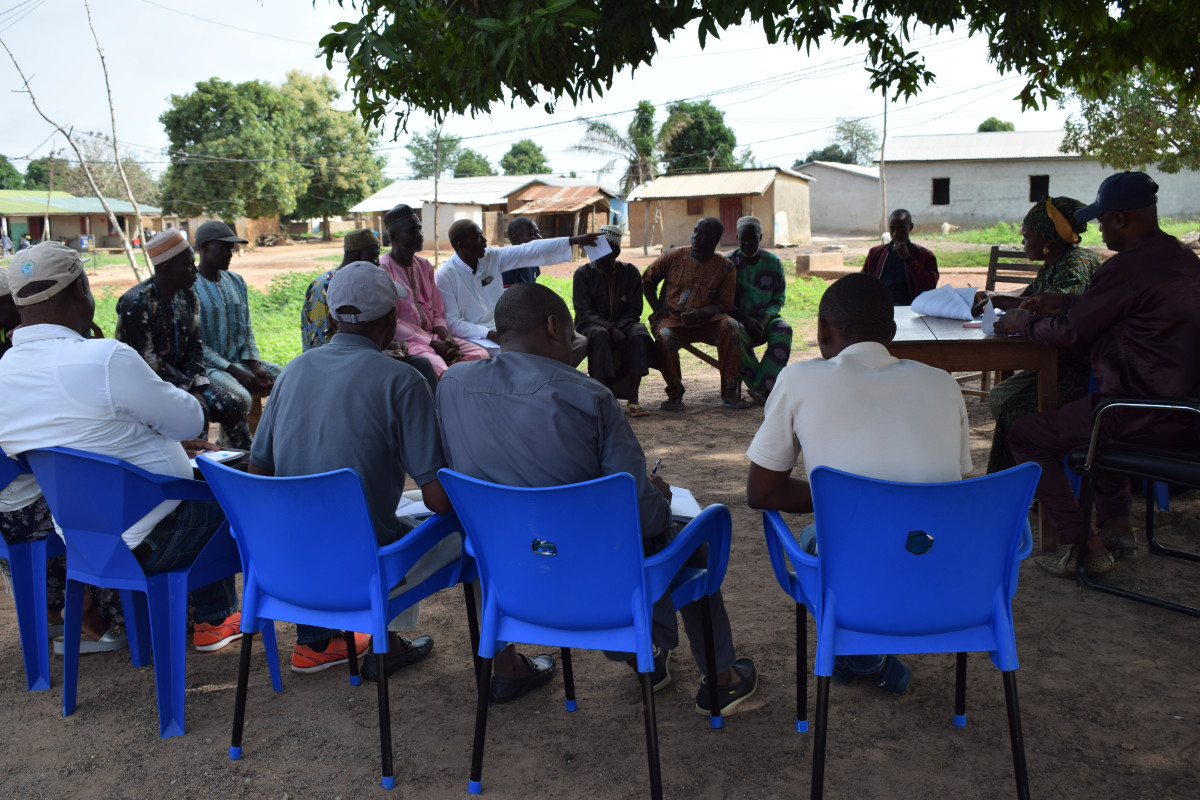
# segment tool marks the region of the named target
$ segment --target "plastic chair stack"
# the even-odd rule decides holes
[[[75,711],[83,592],[87,585],[120,589],[125,613],[128,640],[134,667],[150,662],[152,648],[161,738],[182,735],[185,731],[185,694],[188,592],[242,571],[241,560],[225,525],[218,531],[191,565],[147,576],[122,537],[122,533],[166,500],[213,500],[212,492],[204,482],[153,474],[120,459],[63,448],[49,448],[25,453],[55,519],[65,534],[67,557],[67,584],[64,614],[64,650],[63,713],[66,717]],[[278,657],[272,629],[267,653],[272,683],[280,689]]]
[[[376,664],[383,789],[394,788],[394,778],[386,662],[389,620],[427,596],[463,582],[473,636],[476,628],[474,598],[470,583],[476,578],[472,559],[464,555],[400,595],[389,599],[390,588],[398,585],[417,560],[441,540],[462,530],[455,515],[433,516],[395,542],[379,548],[359,476],[352,468],[303,477],[267,477],[245,474],[202,457],[197,462],[226,513],[245,567],[242,620],[243,634],[230,756],[231,760],[240,758],[249,666],[254,632],[261,630],[273,638],[275,620],[371,634]],[[353,635],[347,633],[352,685],[359,685]]]
[[[46,566],[48,559],[65,553],[65,548],[60,537],[53,533],[46,538],[36,541],[8,545],[0,537],[0,557],[8,560],[9,564],[25,673],[29,691],[50,689],[48,617],[47,612]],[[28,471],[27,465],[16,459],[0,457],[0,488],[5,487],[19,475]]]
[[[709,597],[721,587],[728,561],[732,528],[728,509],[717,504],[704,510],[660,553],[644,559],[634,478],[623,473],[577,484],[540,488],[500,486],[444,469],[438,474],[460,517],[482,581],[484,596],[478,654],[483,661],[479,674],[475,736],[468,789],[473,795],[482,792],[482,766],[493,657],[508,641],[560,646],[567,711],[576,707],[570,647],[635,653],[644,709],[651,796],[659,800],[662,790],[654,700],[650,678],[654,668],[651,634],[652,604],[669,591],[676,608],[699,600],[705,629],[706,673],[716,674]],[[709,547],[706,569],[680,568],[703,543]],[[709,681],[712,728],[722,726],[715,678]]]
[[[984,650],[1002,672],[1018,798],[1028,798],[1029,792],[1015,676],[1018,665],[1011,602],[1016,591],[1019,564],[1033,549],[1026,513],[1041,470],[1036,464],[1026,464],[1006,471],[969,480],[931,484],[909,484],[870,479],[820,466],[811,473],[819,557],[803,552],[776,512],[764,512],[765,533],[772,566],[783,589],[811,612],[818,628],[814,670],[817,686],[811,797],[822,798],[830,682],[835,656],[951,652],[957,653],[954,725],[965,726],[966,653]],[[803,700],[804,682],[800,668],[805,639],[802,608],[797,607],[798,707]],[[797,730],[806,716],[801,706],[797,712]],[[789,572],[785,557],[796,567]]]

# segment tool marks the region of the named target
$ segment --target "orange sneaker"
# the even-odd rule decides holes
[[[318,652],[303,644],[296,643],[293,653],[291,667],[292,671],[300,673],[315,673],[349,661],[344,635],[339,634],[332,637],[325,651]],[[368,648],[371,638],[368,634],[354,633],[357,654],[361,658]]]
[[[198,623],[193,628],[193,640],[196,651],[208,652],[215,651],[223,648],[232,642],[241,638],[242,634],[240,627],[241,616],[240,612],[236,612],[218,624]]]

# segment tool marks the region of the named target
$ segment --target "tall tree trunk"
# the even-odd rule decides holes
[[[322,213],[322,241],[328,242],[333,240],[328,213]]]
[[[27,79],[14,56],[4,41],[0,38],[0,44],[9,56],[17,71],[36,111],[44,120],[62,134],[75,152],[81,167],[94,193],[101,203],[108,217],[111,228],[119,233],[126,256],[137,281],[142,280],[129,240],[116,217],[95,181],[84,155],[74,141],[69,132],[49,118],[41,109]]]
[[[115,117],[115,108],[112,97],[111,86],[104,56],[93,24],[88,1],[84,0],[90,29],[91,29],[104,74],[112,131],[112,145],[114,160],[128,199],[134,210],[136,235],[141,247],[147,270],[152,272],[152,266],[145,248],[146,240],[140,206],[135,198],[120,158]],[[125,232],[119,228],[125,249],[135,276],[140,280],[136,263]]]

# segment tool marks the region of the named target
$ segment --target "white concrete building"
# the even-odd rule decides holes
[[[887,140],[884,170],[889,208],[908,208],[919,230],[932,231],[945,222],[964,227],[988,227],[999,221],[1019,222],[1033,203],[1047,196],[1070,196],[1088,204],[1094,200],[1101,181],[1118,171],[1102,165],[1099,161],[1059,152],[1063,131],[1037,132],[994,132],[897,137]],[[1150,169],[1149,173],[1159,185],[1158,202],[1160,217],[1195,218],[1200,214],[1200,172],[1181,172],[1173,175]]]
[[[877,235],[883,230],[879,172],[877,166],[869,167],[826,161],[811,161],[800,166],[797,171],[813,177],[813,181],[809,186],[812,232],[819,235],[840,234],[860,234]]]

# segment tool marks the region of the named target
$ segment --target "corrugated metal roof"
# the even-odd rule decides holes
[[[445,178],[438,181],[438,203],[443,204],[468,205],[500,205],[506,203],[506,194],[529,184],[538,182],[554,185],[560,182],[580,180],[543,175],[505,175],[501,176],[481,176],[466,178]],[[434,184],[432,179],[410,179],[395,181],[351,208],[350,213],[386,212],[397,204],[403,203],[419,209],[425,202],[433,203]]]
[[[820,161],[811,161],[800,166],[799,170],[804,170],[809,167],[814,166],[818,166],[841,171],[877,180],[879,179],[879,170],[877,166],[863,166],[838,162]]]
[[[895,137],[886,141],[885,158],[887,163],[908,162],[1081,158],[1058,151],[1065,131],[1008,132],[986,132]]]
[[[509,202],[517,201],[524,203],[510,213],[518,215],[557,213],[572,213],[597,203],[602,203],[607,208],[606,197],[608,193],[596,185],[588,185],[561,187],[539,184],[532,184],[510,193],[508,197]]]
[[[810,176],[780,168],[768,169],[742,170],[679,174],[662,176],[633,190],[626,199],[630,201],[674,199],[697,197],[749,195],[763,195],[780,172],[809,181],[813,180]]]
[[[99,199],[95,197],[76,197],[64,192],[51,192],[48,204],[46,192],[19,190],[8,191],[0,190],[0,215],[13,216],[77,214],[81,215],[104,214],[105,210]],[[107,203],[115,214],[131,214],[135,212],[134,206],[126,200],[106,198]],[[142,214],[161,214],[161,208],[143,204],[139,204]]]

